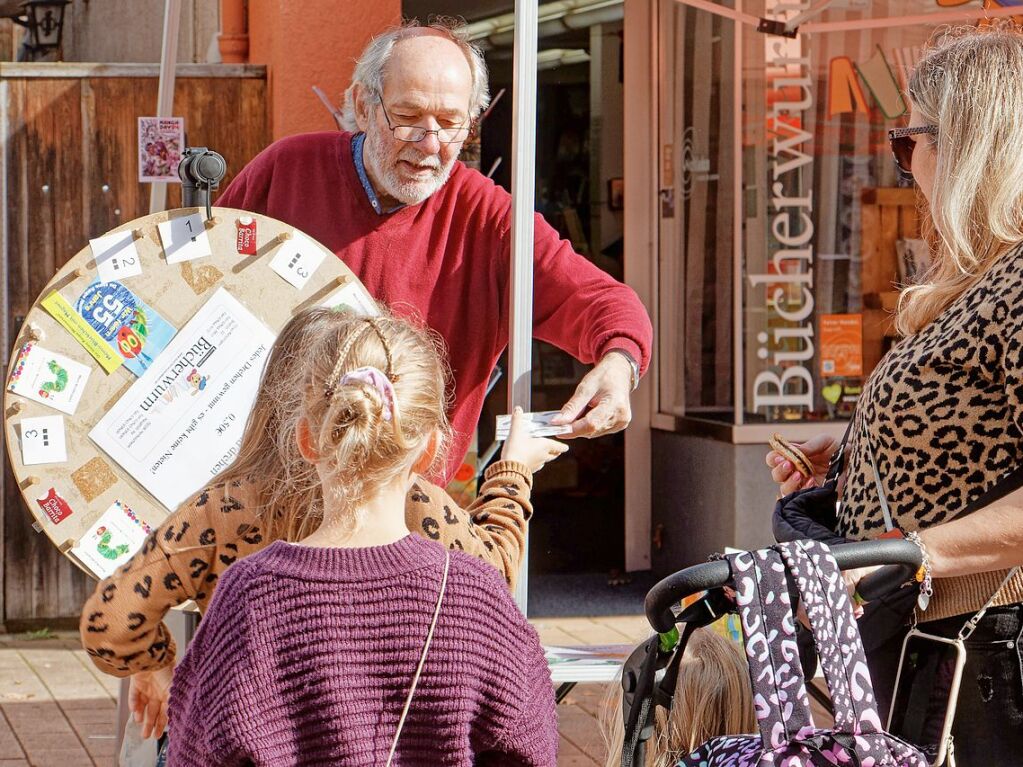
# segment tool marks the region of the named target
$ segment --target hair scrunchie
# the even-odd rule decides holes
[[[377,390],[380,394],[383,402],[382,416],[385,421],[391,421],[397,411],[396,396],[393,385],[386,375],[376,367],[366,366],[347,372],[341,377],[339,385],[343,386],[350,383],[357,382],[366,384]]]

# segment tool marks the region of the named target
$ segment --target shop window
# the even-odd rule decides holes
[[[657,325],[659,334],[658,410],[665,415],[710,419],[735,424],[848,418],[866,376],[895,339],[891,319],[900,287],[916,278],[929,253],[921,234],[919,202],[910,183],[898,177],[887,141],[887,129],[907,124],[906,77],[938,24],[858,26],[860,20],[942,11],[936,0],[843,0],[812,20],[827,29],[790,38],[760,33],[755,28],[680,0],[662,0],[659,7],[659,237]],[[741,13],[782,22],[812,4],[798,0],[742,0]],[[735,9],[735,2],[720,2],[717,7]]]

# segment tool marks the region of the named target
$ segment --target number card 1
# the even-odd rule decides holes
[[[269,264],[270,268],[295,287],[301,290],[322,262],[325,256],[321,248],[299,232],[295,232],[290,240],[285,241]]]
[[[130,230],[95,238],[90,240],[91,249],[96,262],[99,279],[104,283],[122,279],[142,274],[141,260],[135,244],[134,233]]]
[[[65,429],[63,416],[58,415],[23,419],[20,423],[23,465],[30,465],[54,463],[63,463],[67,462]]]
[[[174,218],[157,226],[168,264],[174,264],[205,257],[212,256],[212,250],[202,217],[198,214]]]

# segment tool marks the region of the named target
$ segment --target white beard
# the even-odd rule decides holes
[[[397,159],[406,161],[418,165],[431,165],[432,174],[424,180],[412,181],[403,178],[387,157],[375,130],[369,130],[364,145],[364,161],[371,169],[383,188],[379,191],[407,205],[414,205],[424,201],[437,191],[447,182],[454,164],[454,158],[446,165],[441,164],[438,156],[422,157],[412,146],[399,152]]]

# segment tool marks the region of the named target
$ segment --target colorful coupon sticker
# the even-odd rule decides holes
[[[52,407],[72,416],[82,396],[90,373],[90,368],[61,354],[45,349],[30,341],[19,351],[7,384],[8,391]]]
[[[51,487],[48,492],[44,497],[35,499],[50,521],[54,524],[58,524],[72,514],[72,510],[66,500],[59,495],[55,488]]]
[[[157,312],[121,283],[114,281],[105,283],[97,280],[86,287],[75,306],[76,312],[91,329],[116,353],[127,369],[137,376],[141,376],[175,335],[176,329]]]
[[[41,301],[41,304],[75,339],[109,374],[122,365],[123,359],[69,303],[58,292],[54,291]]]

